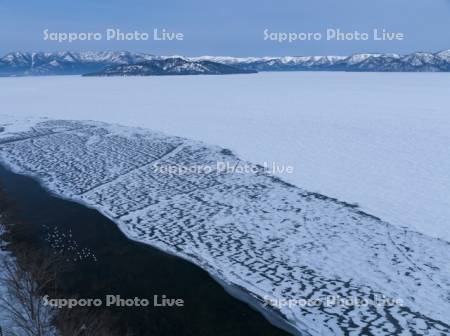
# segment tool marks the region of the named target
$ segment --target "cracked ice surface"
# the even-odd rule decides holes
[[[172,174],[155,170],[154,166],[214,166],[218,162],[246,164],[227,150],[180,138],[144,130],[93,122],[49,120],[16,120],[12,117],[0,119],[0,159],[16,172],[39,178],[47,188],[59,195],[95,207],[114,221],[129,238],[152,245],[190,260],[226,282],[244,288],[257,299],[320,299],[331,296],[345,298],[371,299],[382,297],[403,301],[403,305],[348,305],[336,304],[311,306],[285,305],[275,308],[302,333],[312,335],[450,335],[450,243],[391,225],[365,213],[352,205],[289,185],[260,169],[253,173],[207,171]]]

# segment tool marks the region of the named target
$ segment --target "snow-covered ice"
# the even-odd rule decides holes
[[[0,78],[0,112],[18,116],[33,115],[67,119],[91,119],[133,126],[141,126],[229,148],[244,158],[256,163],[271,162],[295,166],[294,174],[282,174],[282,178],[301,187],[352,203],[357,203],[366,211],[398,226],[406,226],[423,233],[450,241],[450,97],[448,93],[450,73],[317,73],[298,72],[294,73],[266,73],[244,76],[148,78],[87,78],[75,77],[19,78]]]
[[[450,335],[450,295],[449,242],[393,225],[368,214],[353,205],[291,185],[257,167],[250,173],[208,171],[171,174],[154,167],[213,167],[218,162],[227,162],[231,165],[251,165],[228,150],[187,139],[146,130],[95,122],[52,120],[17,120],[13,117],[0,122],[0,160],[14,171],[36,177],[49,189],[59,195],[94,207],[113,220],[129,238],[152,245],[190,260],[225,282],[245,289],[259,300],[290,300],[291,304],[276,307],[289,323],[306,335]],[[362,304],[333,304],[304,306],[296,300],[315,299],[320,303],[329,297],[364,300]],[[398,300],[400,304],[372,304],[375,298]]]

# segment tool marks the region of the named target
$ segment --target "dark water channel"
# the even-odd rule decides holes
[[[31,178],[15,174],[0,166],[0,185],[13,205],[22,225],[26,225],[30,233],[28,242],[39,249],[49,250],[61,255],[71,264],[70,270],[59,275],[64,293],[81,298],[99,298],[105,301],[105,295],[119,295],[123,298],[146,298],[152,303],[149,307],[100,307],[95,309],[111,309],[118,317],[121,325],[130,327],[136,335],[173,335],[212,336],[229,335],[266,336],[288,335],[271,324],[260,314],[241,301],[231,296],[215,281],[207,273],[191,263],[148,246],[128,240],[120,231],[114,223],[96,211],[79,204],[55,197],[48,192]],[[155,294],[160,300],[164,294],[168,298],[183,299],[184,307],[154,307],[153,302]]]

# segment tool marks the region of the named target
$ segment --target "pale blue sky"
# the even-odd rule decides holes
[[[262,0],[258,1],[228,0],[224,1],[196,0],[147,1],[141,0],[78,0],[74,1],[52,0],[0,0],[0,54],[12,51],[101,50],[124,50],[148,52],[156,54],[211,55],[232,55],[239,56],[327,54],[345,55],[357,52],[392,52],[405,53],[413,51],[437,51],[450,48],[450,0],[308,0]],[[47,28],[55,32],[104,32],[109,26],[127,31],[138,30],[146,33],[158,27],[185,33],[185,40],[181,42],[167,42],[145,41],[135,42],[97,41],[70,43],[62,43],[43,41],[43,30]],[[371,31],[376,28],[406,33],[406,40],[394,42],[369,41],[365,42],[339,42],[323,41],[288,43],[281,44],[263,40],[263,30],[267,29],[279,32],[322,32],[328,28],[339,28],[345,31]]]

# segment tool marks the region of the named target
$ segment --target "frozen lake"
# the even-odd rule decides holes
[[[104,121],[148,128],[203,141],[232,149],[241,157],[254,162],[294,166],[293,174],[281,174],[282,178],[306,189],[360,205],[362,209],[393,224],[405,226],[430,235],[450,240],[450,74],[440,73],[340,73],[298,72],[294,73],[266,73],[254,75],[220,76],[116,78],[54,77],[0,78],[0,113],[21,116],[44,116],[54,118]]]

